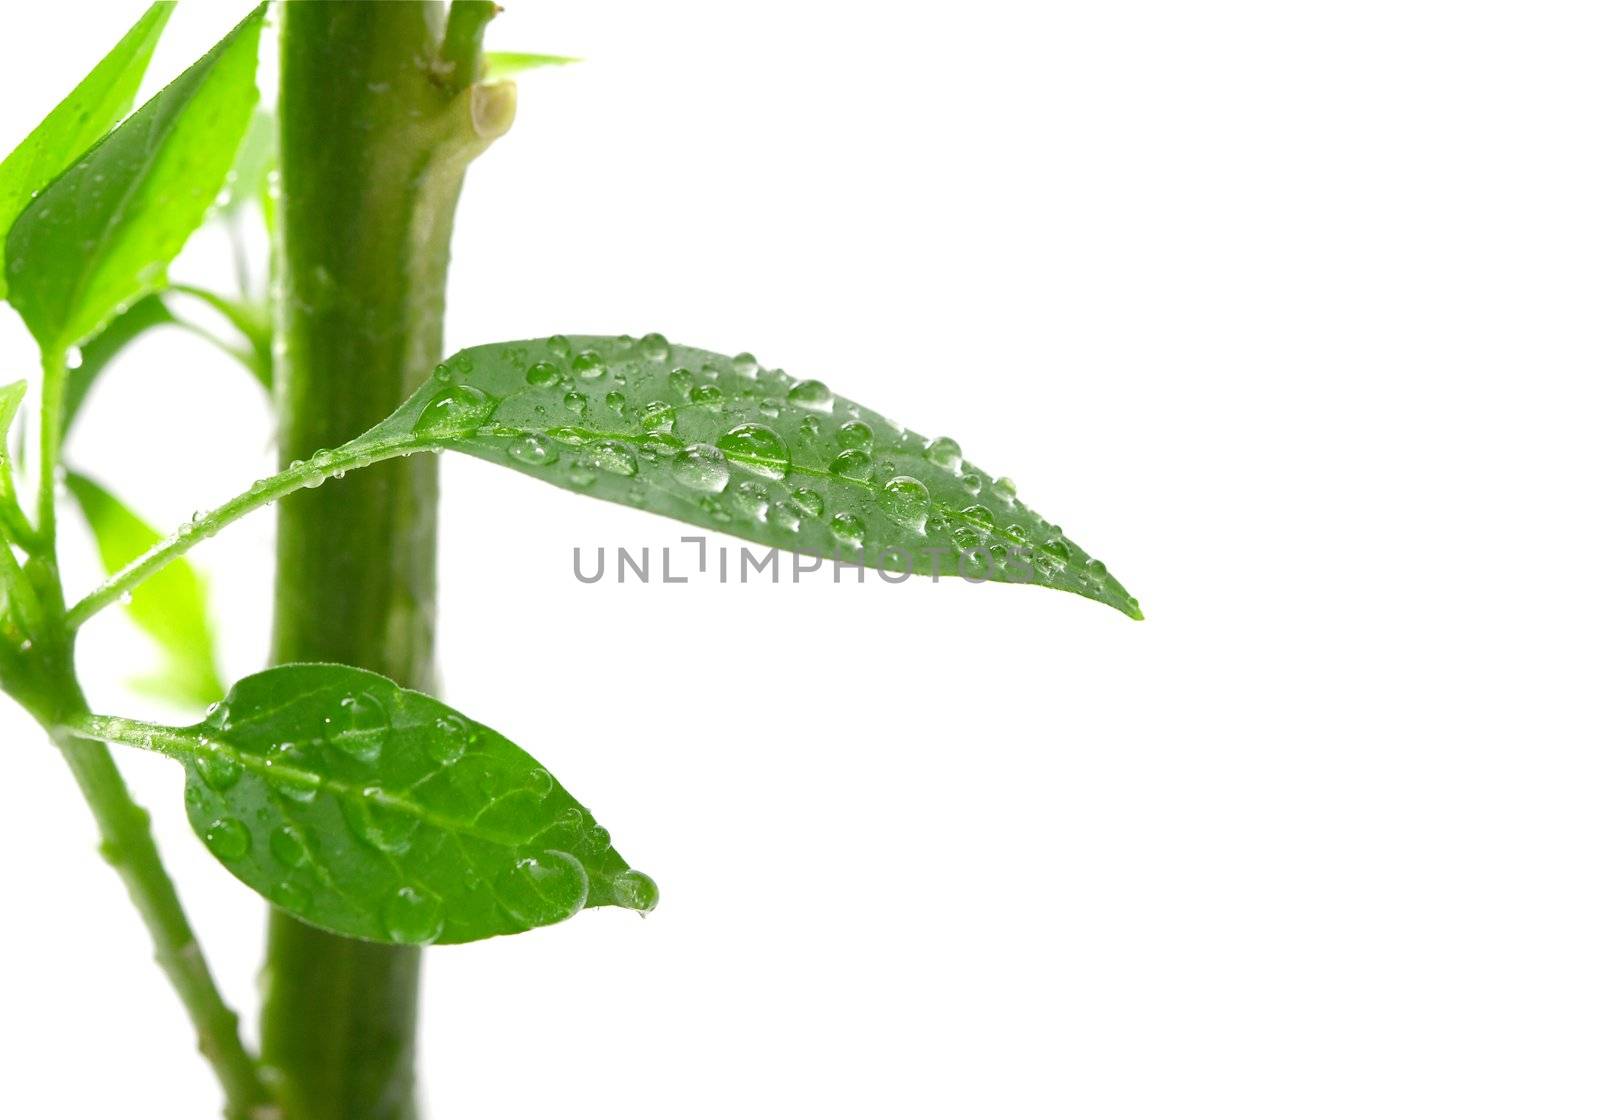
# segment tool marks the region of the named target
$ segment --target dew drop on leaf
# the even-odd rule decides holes
[[[616,906],[644,913],[654,909],[659,899],[659,891],[653,880],[642,872],[630,870],[620,874],[611,880],[611,893]]]
[[[572,368],[579,377],[588,380],[596,379],[604,375],[607,371],[607,366],[603,357],[597,352],[593,350],[586,350],[581,352],[573,359]]]
[[[242,774],[242,767],[234,757],[203,739],[201,745],[202,749],[196,758],[195,765],[204,783],[213,790],[224,791],[236,785]]]
[[[831,461],[828,468],[831,473],[839,477],[860,481],[866,480],[870,471],[870,458],[865,452],[858,449],[852,449],[840,453]]]
[[[304,865],[309,859],[309,852],[304,839],[296,830],[289,826],[283,826],[274,830],[269,837],[269,849],[274,859],[285,867],[296,868]]]
[[[831,519],[829,526],[831,533],[839,543],[853,547],[860,545],[865,535],[865,525],[861,518],[848,512],[840,512]]]
[[[565,336],[557,335],[551,337],[547,340],[546,345],[550,352],[560,358],[565,359],[570,358],[572,353],[572,347],[570,342]]]
[[[518,461],[534,465],[547,465],[559,459],[561,453],[548,438],[538,435],[529,435],[512,441],[508,446],[508,454]]]
[[[792,387],[787,396],[790,402],[805,408],[821,411],[830,409],[833,399],[833,394],[827,385],[821,381],[812,379],[802,381]]]
[[[340,703],[340,716],[343,725],[330,738],[330,742],[343,753],[364,763],[375,763],[380,756],[390,730],[389,714],[380,700],[368,693],[359,693],[344,698]]]
[[[464,719],[454,713],[437,718],[433,731],[424,742],[424,747],[430,758],[442,765],[451,765],[462,758],[471,742],[471,735]]]
[[[722,390],[716,385],[707,384],[695,386],[691,391],[689,395],[692,402],[705,405],[715,405],[720,403],[723,398]]]
[[[791,496],[795,505],[803,514],[809,517],[820,517],[824,509],[823,500],[817,492],[809,488],[802,487],[795,490]]]
[[[594,466],[609,473],[624,477],[634,477],[638,472],[638,463],[633,453],[623,444],[617,441],[607,440],[592,445],[588,450],[588,460]]]
[[[1015,482],[1009,478],[1003,477],[993,481],[991,489],[998,499],[1008,506],[1015,503],[1017,495],[1017,488]]]
[[[502,873],[495,884],[497,901],[521,922],[529,926],[553,924],[573,916],[584,907],[588,896],[588,877],[581,864],[570,852],[547,850],[523,858]]]
[[[920,480],[907,476],[899,476],[890,479],[884,486],[881,497],[881,503],[887,515],[897,523],[918,533],[924,531],[931,504],[930,492]]]
[[[234,861],[244,856],[249,851],[251,838],[247,826],[242,822],[233,818],[218,818],[205,830],[204,839],[207,846],[219,859],[226,861]]]
[[[358,838],[381,851],[404,852],[420,823],[418,818],[383,803],[381,790],[376,787],[368,787],[355,796],[340,798],[340,807],[347,824]]]
[[[654,332],[644,335],[640,340],[640,351],[643,357],[652,362],[664,362],[669,355],[670,351],[669,343],[662,334]]]
[[[694,376],[691,371],[686,368],[678,367],[669,374],[668,381],[671,388],[681,396],[687,397],[690,393],[694,386]]]
[[[733,371],[740,376],[748,378],[755,378],[759,371],[759,364],[756,358],[749,352],[743,352],[732,358],[731,362]]]
[[[843,447],[849,449],[870,449],[875,435],[869,425],[859,421],[851,421],[841,426],[837,435],[838,443]]]
[[[762,424],[746,423],[735,427],[718,438],[717,447],[747,469],[771,479],[782,479],[787,475],[791,461],[788,447],[774,430]]]
[[[423,410],[415,423],[414,432],[421,435],[463,430],[478,427],[493,411],[493,401],[481,390],[469,385],[454,385],[439,393]]]
[[[384,919],[386,931],[392,940],[405,944],[430,944],[442,934],[444,922],[440,901],[436,896],[409,886],[402,886],[384,908]]]
[[[722,451],[705,444],[696,444],[685,448],[674,456],[671,466],[672,476],[679,485],[691,490],[715,494],[725,489],[731,475]]]
[[[269,900],[275,905],[292,913],[303,912],[309,904],[309,895],[305,888],[290,880],[285,880],[274,885],[268,892]]]
[[[539,361],[529,367],[526,374],[526,379],[529,384],[536,387],[548,387],[555,384],[561,377],[561,369],[556,364],[548,361]]]
[[[974,504],[963,509],[962,514],[968,521],[987,532],[993,530],[995,522],[992,512],[980,504]]]
[[[947,437],[939,437],[932,441],[925,450],[925,457],[936,466],[955,473],[961,465],[961,448],[957,442]]]
[[[673,429],[676,419],[676,409],[666,402],[657,400],[647,403],[640,414],[640,422],[646,432],[669,432]]]

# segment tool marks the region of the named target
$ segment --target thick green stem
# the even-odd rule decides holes
[[[466,162],[509,125],[509,105],[459,81],[465,68],[442,63],[438,7],[416,2],[290,3],[281,8],[281,191],[279,400],[282,457],[287,462],[342,444],[389,414],[430,371],[440,357],[449,236]],[[372,466],[336,484],[295,494],[280,505],[273,658],[278,662],[319,660],[361,665],[414,688],[431,686],[437,477],[433,455]],[[415,1116],[414,1077],[420,950],[343,940],[275,912],[270,920],[263,986],[262,1051],[290,1120],[401,1120]]]

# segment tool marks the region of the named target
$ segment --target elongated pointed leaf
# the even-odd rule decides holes
[[[156,45],[175,5],[169,0],[161,0],[149,9],[100,62],[0,164],[0,266],[4,264],[4,235],[27,203],[128,112]],[[7,295],[6,271],[0,267],[0,297]]]
[[[58,177],[16,219],[6,241],[6,266],[11,300],[45,353],[58,353],[96,333],[119,308],[164,285],[166,269],[217,197],[256,104],[255,67],[264,9],[259,7],[208,53]]]
[[[572,57],[526,52],[484,52],[484,81],[498,81],[532,69],[573,64],[581,60]]]
[[[162,671],[140,678],[136,683],[150,692],[187,704],[202,706],[216,701],[224,691],[217,667],[214,636],[210,625],[207,590],[202,579],[187,561],[179,559],[133,591],[127,607],[130,617],[158,644],[166,661]],[[106,572],[115,572],[161,540],[160,535],[113,495],[83,475],[69,474],[66,485],[87,519]]]
[[[105,736],[141,743],[182,759],[188,775],[186,801],[190,823],[226,868],[276,905],[315,926],[351,937],[397,943],[465,942],[560,922],[588,906],[612,905],[642,911],[654,908],[657,888],[647,876],[630,869],[590,814],[538,762],[505,738],[435,699],[363,670],[335,665],[290,665],[242,679],[204,722],[191,728]]]
[[[1085,595],[1139,619],[1138,604],[1101,564],[1017,498],[1014,485],[973,467],[950,438],[928,439],[833,393],[824,384],[761,368],[749,354],[730,358],[669,343],[653,334],[642,339],[576,336],[476,347],[457,354],[403,407],[358,443],[431,447],[462,451],[578,492],[640,508],[782,549],[849,558],[886,570],[1035,584]]]

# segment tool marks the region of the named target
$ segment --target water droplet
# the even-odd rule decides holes
[[[359,839],[382,851],[391,852],[402,852],[406,850],[420,823],[418,818],[387,803],[382,791],[377,787],[367,787],[356,796],[340,798],[340,807],[347,824]]]
[[[728,485],[730,474],[724,454],[716,448],[703,444],[696,444],[686,448],[675,455],[671,465],[673,477],[681,485],[689,489],[710,493],[720,493]]]
[[[759,363],[753,355],[746,351],[735,356],[731,362],[734,373],[747,378],[754,378],[759,372]]]
[[[550,793],[554,787],[554,782],[549,772],[541,768],[536,768],[530,772],[527,781],[527,787],[538,799],[542,799]]]
[[[494,403],[483,391],[468,385],[455,385],[441,392],[425,407],[415,423],[413,431],[421,435],[441,434],[469,430],[477,427],[493,413]]]
[[[528,926],[548,925],[565,920],[580,912],[587,901],[589,886],[587,875],[578,859],[565,851],[548,850],[522,858],[496,881],[496,899],[518,920]]]
[[[653,332],[645,335],[640,339],[640,349],[643,356],[648,360],[655,362],[664,362],[670,354],[670,347],[668,342],[662,334]]]
[[[632,452],[622,443],[612,440],[607,440],[592,445],[587,451],[587,460],[594,466],[609,473],[625,477],[634,477],[638,472],[638,463]]]
[[[579,841],[582,851],[592,856],[598,856],[611,848],[611,838],[608,830],[597,824],[585,832]]]
[[[792,503],[780,500],[771,506],[769,515],[771,523],[779,528],[792,532],[798,529],[802,515],[801,511]]]
[[[611,880],[610,889],[613,901],[619,907],[644,913],[654,910],[658,902],[660,892],[653,880],[642,872],[630,870],[618,875]]]
[[[363,763],[371,764],[379,758],[390,731],[390,717],[382,702],[369,692],[345,697],[340,704],[343,726],[331,736],[330,742],[341,751]]]
[[[956,545],[964,551],[974,548],[984,540],[984,535],[981,531],[970,526],[961,526],[952,533],[952,538]]]
[[[551,353],[562,359],[570,358],[572,351],[571,343],[565,336],[557,335],[549,338],[546,342],[546,346]]]
[[[830,408],[833,400],[833,394],[827,385],[821,380],[803,380],[791,388],[787,396],[790,402],[800,406],[818,411],[825,411]]]
[[[310,897],[308,892],[302,885],[286,880],[271,887],[268,892],[269,899],[276,906],[292,913],[303,913],[309,904]]]
[[[310,853],[304,838],[293,827],[283,826],[274,830],[269,837],[269,849],[274,859],[284,867],[295,868],[302,866],[309,861]]]
[[[811,517],[820,517],[824,508],[824,504],[820,495],[814,490],[802,487],[795,490],[792,495],[793,502],[804,515]]]
[[[708,384],[694,386],[689,395],[692,402],[705,405],[715,405],[721,403],[723,396],[722,390],[718,386]]]
[[[596,379],[603,376],[607,371],[607,366],[604,359],[596,350],[586,350],[579,353],[572,361],[572,368],[579,377],[588,380]]]
[[[1015,482],[1006,476],[994,481],[991,488],[996,497],[1008,506],[1014,504],[1017,496],[1017,490]]]
[[[604,399],[607,406],[620,415],[625,411],[627,402],[626,396],[621,391],[611,391],[606,394]]]
[[[899,476],[890,479],[884,486],[881,501],[886,514],[897,523],[918,533],[924,532],[931,503],[929,491],[923,483],[909,476]]]
[[[768,418],[775,418],[781,414],[781,406],[779,402],[772,398],[763,398],[758,405],[758,411],[764,416]]]
[[[560,456],[560,452],[548,438],[538,435],[529,435],[512,441],[508,446],[508,454],[516,460],[534,465],[547,465],[556,461]]]
[[[392,940],[404,944],[427,945],[442,935],[444,923],[441,902],[435,895],[404,885],[384,908],[385,929]]]
[[[530,366],[526,373],[526,379],[529,384],[536,387],[548,387],[557,383],[561,376],[561,368],[554,363],[547,361],[539,361]]]
[[[579,446],[587,441],[588,434],[581,429],[568,426],[562,426],[547,430],[546,435],[560,443],[572,446]]]
[[[646,432],[672,431],[676,420],[676,409],[666,402],[657,400],[646,404],[640,415],[640,422]]]
[[[855,547],[860,545],[865,535],[865,525],[861,518],[848,512],[842,512],[834,515],[830,522],[829,527],[832,534],[839,543]]]
[[[242,766],[233,755],[222,748],[213,746],[197,755],[196,767],[204,783],[213,790],[223,791],[235,786],[242,776]],[[207,746],[206,740],[202,740],[202,745]]]
[[[219,818],[210,824],[204,834],[204,840],[210,850],[220,859],[226,861],[233,861],[242,857],[249,851],[251,840],[248,828],[239,820],[232,818]]]
[[[734,490],[732,496],[735,504],[745,513],[756,519],[764,518],[769,504],[767,490],[762,484],[747,480],[739,484]]]
[[[982,490],[982,479],[977,473],[968,473],[961,476],[961,485],[970,493],[976,495]]]
[[[452,368],[447,363],[440,363],[435,368],[433,372],[434,379],[439,382],[448,384],[453,381],[455,374]]]
[[[803,436],[809,439],[814,439],[819,435],[820,429],[820,424],[817,418],[813,416],[805,416],[800,423],[800,429]]]
[[[782,479],[788,472],[790,464],[790,453],[785,443],[775,431],[763,425],[750,423],[737,426],[717,439],[717,447],[749,470],[772,479]]]
[[[995,522],[992,512],[980,504],[975,504],[965,508],[961,512],[968,521],[987,532],[993,530]]]
[[[433,732],[424,742],[424,747],[430,758],[442,765],[452,765],[461,759],[474,738],[465,720],[459,715],[452,713],[435,719]]]
[[[572,390],[563,397],[563,405],[570,411],[580,416],[586,415],[589,407],[589,399],[583,394]]]
[[[865,452],[858,449],[853,449],[839,453],[829,464],[829,472],[837,476],[862,481],[867,478],[870,470],[870,458]]]
[[[961,464],[961,448],[955,441],[947,437],[939,437],[930,443],[924,453],[927,459],[940,468],[953,472],[958,471]]]
[[[1090,559],[1085,566],[1091,576],[1097,580],[1102,580],[1109,574],[1106,566],[1103,561],[1096,559]]]
[[[695,380],[692,372],[685,368],[680,367],[674,369],[669,375],[668,380],[670,387],[681,396],[687,397],[693,388]]]
[[[572,464],[567,473],[568,482],[571,486],[579,489],[586,488],[594,483],[597,477],[596,473],[585,461]]]
[[[851,421],[841,426],[837,435],[838,443],[843,447],[849,449],[867,449],[871,447],[875,435],[869,425],[859,421]]]

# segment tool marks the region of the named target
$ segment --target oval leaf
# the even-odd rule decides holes
[[[465,942],[556,923],[592,906],[612,905],[646,912],[655,906],[656,887],[612,849],[607,831],[540,764],[504,737],[436,700],[363,670],[335,665],[290,665],[244,678],[202,724],[171,732],[153,747],[181,758],[188,774],[186,801],[190,822],[216,856],[235,876],[281,908],[322,929],[365,940],[412,944]]]
[[[1104,567],[1017,498],[1014,484],[976,469],[948,437],[930,440],[839,396],[818,380],[796,380],[745,355],[732,358],[668,343],[657,334],[642,338],[573,336],[470,348],[439,367],[431,383],[350,448],[416,446],[462,451],[581,493],[633,506],[779,548],[848,560],[887,570],[1034,584],[1084,595],[1141,619],[1138,604]]]
[[[0,266],[4,261],[3,237],[20,211],[41,191],[127,112],[132,103],[156,45],[174,6],[171,0],[158,0],[79,84],[44,119],[0,165]],[[0,267],[0,298],[7,294],[5,272]]]
[[[44,352],[56,354],[96,333],[120,307],[163,285],[166,268],[205,215],[223,185],[257,99],[255,68],[264,8],[258,8],[216,46],[50,184],[21,212],[7,237],[5,253],[11,300]]]

